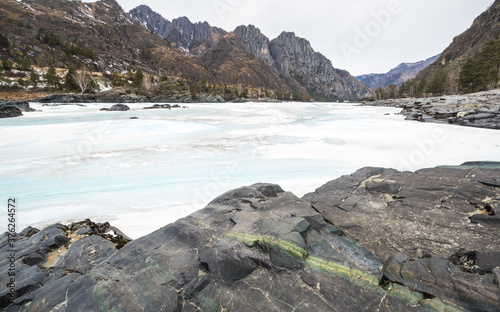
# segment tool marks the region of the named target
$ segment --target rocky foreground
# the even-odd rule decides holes
[[[381,106],[398,107],[403,109],[400,114],[405,115],[407,120],[414,120],[424,122],[435,122],[482,128],[495,129],[500,129],[500,89],[461,96],[447,96],[430,98],[412,99],[385,100],[375,102],[368,105]]]
[[[500,204],[500,163],[471,163],[456,167],[444,167],[422,170],[412,173],[379,168],[365,168],[326,184],[301,199],[273,184],[258,184],[233,190],[212,201],[206,208],[137,240],[130,242],[115,228],[86,221],[68,226],[57,224],[40,231],[32,228],[26,229],[9,243],[7,234],[0,236],[0,309],[8,311],[500,311],[500,219],[495,214]],[[12,252],[17,272],[13,283],[8,275]],[[10,301],[10,289],[16,289],[15,301]]]

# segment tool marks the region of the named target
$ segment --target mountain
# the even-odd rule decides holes
[[[202,52],[208,49],[221,37],[228,33],[220,28],[212,27],[206,22],[202,23],[193,23],[186,17],[182,17],[175,19],[171,22],[165,19],[159,14],[155,12],[149,7],[144,4],[135,8],[129,12],[130,16],[144,27],[149,30],[156,33],[162,37],[167,39],[179,48],[193,55],[198,55]]]
[[[209,49],[202,54],[199,59],[206,67],[209,71],[225,84],[235,84],[239,86],[249,86],[274,90],[281,92],[294,93],[307,94],[307,90],[294,81],[289,81],[285,78],[280,76],[263,62],[246,52],[239,42],[235,34],[231,33],[221,38]]]
[[[372,93],[366,86],[359,82],[346,71],[334,68],[330,60],[321,54],[314,51],[308,41],[302,38],[297,37],[293,32],[284,32],[279,36],[270,42],[270,48],[271,54],[275,62],[278,73],[283,76],[289,78],[293,78],[307,89],[313,94],[323,96],[329,99],[346,99],[351,100],[370,97]]]
[[[294,33],[284,32],[277,38],[271,41],[257,28],[253,25],[237,27],[233,32],[225,34],[223,30],[209,26],[207,22],[194,24],[188,23],[184,17],[184,23],[166,20],[146,6],[141,6],[130,11],[131,16],[138,22],[149,30],[154,32],[178,46],[185,49],[197,57],[206,66],[226,83],[230,77],[238,82],[251,81],[254,87],[266,86],[269,80],[273,80],[273,85],[279,84],[283,90],[292,90],[299,93],[306,92],[318,99],[331,100],[354,100],[372,96],[371,90],[358,81],[346,71],[335,69],[330,61],[323,55],[314,51],[307,40],[297,37]],[[258,66],[263,73],[248,68],[255,68],[254,59],[259,60],[280,77],[274,77],[267,71]],[[238,43],[249,56],[245,56],[239,49],[237,62],[227,57],[235,53],[235,46],[228,42]],[[204,36],[199,36],[200,40],[195,43],[204,42],[204,44],[194,45],[185,39],[195,38],[200,28],[204,28]]]
[[[500,39],[500,0],[496,0],[489,8],[478,17],[474,21],[470,28],[460,35],[454,38],[453,42],[447,47],[438,59],[429,66],[423,70],[417,75],[416,80],[431,80],[440,69],[447,71],[447,80],[446,78],[447,91],[451,93],[456,93],[458,82],[457,82],[460,70],[469,57],[475,58],[488,40],[495,39]]]
[[[441,55],[437,55],[426,60],[418,62],[412,63],[403,63],[399,65],[395,68],[384,74],[369,74],[357,76],[356,78],[370,88],[370,89],[375,90],[380,87],[384,88],[392,84],[399,86],[404,82],[408,80],[416,77],[418,73],[431,64]]]

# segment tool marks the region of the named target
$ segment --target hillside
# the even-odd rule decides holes
[[[477,17],[469,29],[455,38],[448,48],[446,48],[439,58],[432,64],[419,73],[416,78],[417,81],[428,81],[434,78],[435,74],[443,70],[447,73],[445,86],[443,91],[446,93],[456,93],[458,90],[458,79],[461,67],[463,66],[469,57],[475,58],[488,40],[495,39],[500,39],[500,0],[496,0],[484,13]]]
[[[192,80],[200,80],[204,77],[215,80],[200,63],[171,47],[168,41],[159,39],[157,35],[152,34],[133,21],[114,0],[104,0],[91,3],[84,3],[77,1],[51,0],[32,0],[27,3],[10,0],[0,0],[1,7],[0,14],[0,32],[6,35],[11,44],[10,48],[0,50],[1,58],[16,62],[23,56],[32,64],[42,67],[53,66],[59,68],[67,68],[71,66],[79,68],[85,65],[91,70],[103,73],[141,69],[152,74],[177,76]]]
[[[426,67],[433,63],[440,55],[437,55],[426,60],[412,63],[403,63],[394,68],[388,72],[384,74],[369,74],[357,76],[356,78],[370,88],[370,89],[375,90],[380,87],[384,88],[392,84],[399,86],[404,82],[410,79],[414,78]]]

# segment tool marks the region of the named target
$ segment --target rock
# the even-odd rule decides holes
[[[126,105],[124,104],[116,104],[111,107],[112,108],[107,109],[107,111],[127,111],[131,109]]]
[[[400,114],[406,116],[406,120],[412,120],[430,122],[455,124],[465,126],[492,129],[500,129],[500,90],[492,90],[490,91],[482,92],[460,96],[448,96],[440,98],[429,99],[427,103],[425,99],[419,99],[413,102],[406,99],[387,101],[379,101],[368,104],[376,106],[390,106],[403,108]],[[418,105],[424,102],[426,102],[426,106]]]
[[[12,105],[16,106],[23,112],[33,112],[36,110],[32,108],[31,109],[29,102],[25,101],[8,101],[0,103],[0,105]]]
[[[169,104],[154,104],[153,106],[149,107],[145,107],[143,108],[147,110],[150,109],[169,109],[169,110],[173,107]]]
[[[22,116],[22,110],[17,107],[16,105],[10,104],[2,104],[4,103],[0,104],[0,118],[10,118]]]
[[[5,243],[9,236],[1,236],[0,241],[0,253],[2,257],[0,261],[0,270],[2,285],[7,285],[6,279],[10,277],[15,279],[14,287],[16,291],[16,299],[11,305],[10,298],[10,288],[4,287],[0,288],[0,310],[9,307],[8,312],[14,307],[29,306],[31,310],[52,310],[59,306],[60,310],[66,297],[66,293],[70,285],[112,254],[117,251],[117,245],[124,243],[116,237],[111,237],[106,233],[111,227],[107,224],[97,224],[85,219],[85,221],[66,226],[59,224],[52,225],[40,231],[31,227],[27,228],[16,236],[13,247]],[[7,254],[15,256],[14,270],[9,270],[11,266]]]
[[[454,264],[447,260],[435,255],[429,255],[419,259],[410,259],[403,254],[399,254],[390,259],[388,264],[384,268],[384,277],[386,281],[394,282],[403,285],[410,289],[424,294],[429,297],[447,298],[468,311],[498,311],[498,302],[500,302],[500,291],[498,287],[494,282],[495,277],[494,274],[486,274],[482,275],[466,273],[459,270]]]
[[[75,102],[75,98],[73,95],[53,94],[54,95],[50,95],[37,100],[35,101],[42,103],[71,103]]]
[[[232,190],[216,198],[203,209],[132,242],[122,233],[107,223],[97,224],[87,220],[67,226],[56,224],[38,232],[29,227],[15,239],[19,269],[16,300],[9,302],[9,289],[0,287],[0,309],[12,311],[244,311],[498,311],[500,296],[498,261],[500,257],[497,227],[473,225],[467,217],[484,201],[493,207],[499,198],[498,188],[484,185],[480,181],[497,175],[500,169],[489,163],[488,169],[471,165],[428,169],[414,173],[378,168],[365,168],[329,183],[301,199],[274,184],[257,184]],[[0,235],[0,282],[5,285],[9,262],[8,234]]]
[[[402,252],[413,258],[418,258],[425,254],[436,254],[447,259],[462,249],[476,252],[489,261],[482,264],[486,271],[500,266],[500,257],[496,259],[485,256],[497,253],[500,245],[497,234],[500,227],[497,216],[481,215],[484,205],[479,203],[488,202],[492,206],[498,206],[500,202],[500,188],[492,186],[488,186],[481,182],[500,175],[500,168],[490,163],[484,167],[467,165],[455,167],[445,167],[421,170],[414,173],[378,168],[364,168],[351,175],[342,177],[326,184],[303,198],[322,214],[326,221],[333,224],[369,250],[384,263],[395,253]]]

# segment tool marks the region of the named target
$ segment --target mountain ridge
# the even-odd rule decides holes
[[[357,79],[367,85],[370,89],[375,90],[380,87],[384,88],[392,84],[399,86],[404,82],[417,76],[419,72],[436,60],[440,55],[439,54],[425,60],[417,62],[405,62],[400,64],[386,73],[375,73],[367,74],[356,76]]]
[[[334,68],[332,63],[322,54],[314,51],[306,39],[296,37],[294,33],[284,32],[279,36],[271,41],[254,25],[238,26],[235,30],[224,35],[229,36],[234,33],[237,39],[246,52],[261,61],[274,72],[287,82],[287,87],[296,90],[304,90],[317,99],[334,100],[354,100],[373,96],[372,91],[354,78],[346,71]],[[169,21],[163,18],[160,23],[155,12],[153,20],[149,18],[153,10],[146,6],[141,6],[130,11],[131,16],[142,25],[164,37],[177,43],[175,38],[161,31],[157,31],[158,27],[150,27],[155,24],[174,25]],[[209,51],[212,45],[223,37],[213,38],[206,36],[207,44],[205,51],[197,50],[195,54],[202,60],[208,59],[202,54]],[[214,63],[207,64],[220,73],[224,68],[231,67],[236,70],[234,61],[228,60],[232,66],[218,62],[220,68],[213,68]],[[185,34],[187,28],[182,25],[178,25],[178,31]],[[191,24],[200,27],[206,23]],[[257,76],[252,76],[251,80],[256,81]],[[209,59],[213,58],[213,48],[210,52],[212,55]],[[228,77],[229,72],[222,75]],[[241,64],[242,68],[247,65]],[[219,49],[220,53],[225,54]],[[191,50],[185,52],[191,53]]]

